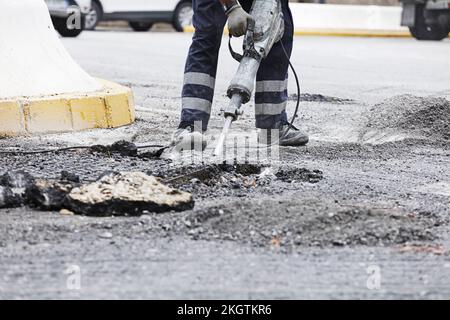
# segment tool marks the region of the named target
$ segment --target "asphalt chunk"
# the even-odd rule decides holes
[[[67,195],[71,192],[72,189],[78,185],[67,181],[51,181],[42,179],[38,179],[33,185],[28,188],[25,193],[26,203],[35,208],[42,210],[59,210],[64,207]]]
[[[3,186],[0,186],[0,208],[9,208],[20,207],[23,203],[23,199],[21,196],[14,193],[11,188]]]
[[[311,170],[304,168],[282,168],[275,174],[277,178],[284,182],[292,183],[293,182],[303,182],[316,183],[320,182],[323,178],[323,172],[319,170]]]
[[[30,174],[28,172],[22,171],[10,171],[12,172],[7,172],[3,174],[0,178],[0,185],[12,188],[22,188],[24,189],[30,186],[34,183],[34,177]]]
[[[171,211],[180,211],[192,209],[194,205],[194,201],[191,194],[168,187],[160,183],[158,179],[140,172],[122,172],[120,173],[110,173],[101,177],[98,181],[75,188],[71,191],[67,197],[67,208],[78,214],[95,216],[140,215],[151,212],[161,213]]]

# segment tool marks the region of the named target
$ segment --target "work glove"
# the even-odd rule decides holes
[[[246,32],[247,31],[248,21],[252,19],[251,15],[249,15],[245,10],[241,9],[243,8],[239,5],[229,12],[228,13],[228,25],[229,31],[232,36],[237,37],[243,36]]]

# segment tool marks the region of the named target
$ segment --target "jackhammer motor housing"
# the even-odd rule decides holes
[[[242,104],[247,103],[250,99],[254,89],[256,76],[262,59],[266,58],[274,44],[282,39],[284,32],[284,20],[280,0],[259,0],[254,2],[250,13],[254,20],[249,23],[249,27],[244,42],[244,54],[240,62],[240,65],[236,74],[232,80],[227,93],[230,99],[236,94],[240,94],[242,99]]]

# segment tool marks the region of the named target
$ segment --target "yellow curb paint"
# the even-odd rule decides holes
[[[380,31],[358,30],[346,30],[316,29],[308,30],[295,30],[294,35],[297,36],[323,36],[346,37],[367,37],[400,38],[410,38],[411,36],[409,32],[397,31]]]
[[[189,33],[193,33],[195,32],[195,28],[192,26],[185,26],[183,29],[184,32]]]
[[[135,106],[134,97],[132,90],[129,90],[128,95],[128,100],[129,106],[134,106]],[[136,119],[135,109],[134,107],[130,107],[130,112],[131,120],[133,123]]]
[[[106,100],[107,113],[108,125],[110,127],[117,127],[122,126],[128,124],[132,122],[132,118],[130,110],[129,105],[128,95],[120,94],[115,95],[107,95]]]
[[[401,31],[383,30],[379,31],[363,30],[337,29],[297,29],[293,32],[295,36],[323,36],[346,37],[388,37],[409,38],[413,36],[407,31]],[[191,26],[184,27],[184,32],[191,33],[195,32],[195,28]],[[226,27],[223,34],[227,35],[229,33]]]
[[[20,102],[10,102],[0,102],[0,127],[1,129],[0,136],[6,136],[17,132],[22,134],[26,132],[25,125],[23,118],[23,114],[21,108]]]
[[[84,98],[73,99],[69,102],[71,107],[73,123],[73,130],[82,130],[94,128],[104,128],[108,127],[108,123],[106,115],[105,101],[103,97],[89,97],[82,99]]]
[[[22,97],[0,100],[0,136],[10,136],[28,134],[48,133],[74,131],[99,128],[111,128],[131,124],[135,119],[134,99],[131,89],[108,81],[97,79],[103,86],[103,90],[87,93],[63,94],[38,97]]]
[[[52,100],[30,101],[28,104],[24,105],[25,112],[28,116],[28,119],[25,119],[27,123],[27,129],[29,133],[36,133],[48,131],[56,132],[72,130],[72,121],[71,110],[68,101],[64,99],[56,99]]]

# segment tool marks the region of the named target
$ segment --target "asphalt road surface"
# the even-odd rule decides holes
[[[0,210],[0,299],[190,298],[261,299],[268,298],[299,299],[332,298],[395,299],[399,298],[450,299],[450,239],[449,235],[450,191],[450,42],[420,42],[410,39],[296,37],[292,61],[301,76],[302,94],[301,114],[296,123],[312,136],[308,147],[281,149],[276,171],[258,166],[254,172],[218,168],[207,156],[203,165],[184,165],[169,161],[106,155],[84,151],[33,156],[8,155],[3,157],[0,172],[25,170],[37,177],[55,177],[63,169],[77,174],[84,180],[93,179],[106,170],[142,171],[169,178],[203,168],[205,174],[174,183],[175,187],[192,192],[196,200],[195,209],[183,213],[151,214],[139,217],[85,217],[38,211],[26,207]],[[100,31],[83,33],[78,39],[63,39],[64,44],[77,62],[91,75],[115,81],[133,88],[138,108],[136,124],[125,128],[0,140],[0,148],[35,148],[109,143],[122,139],[139,143],[166,144],[178,121],[183,70],[191,35],[174,33],[143,33]],[[227,100],[224,94],[237,66],[222,46],[210,135],[215,136],[223,124],[218,111]],[[236,132],[250,132],[253,127],[253,110],[249,105],[244,116],[233,128]],[[296,104],[293,96],[287,111],[291,114]],[[295,94],[295,84],[290,81],[290,94]]]

